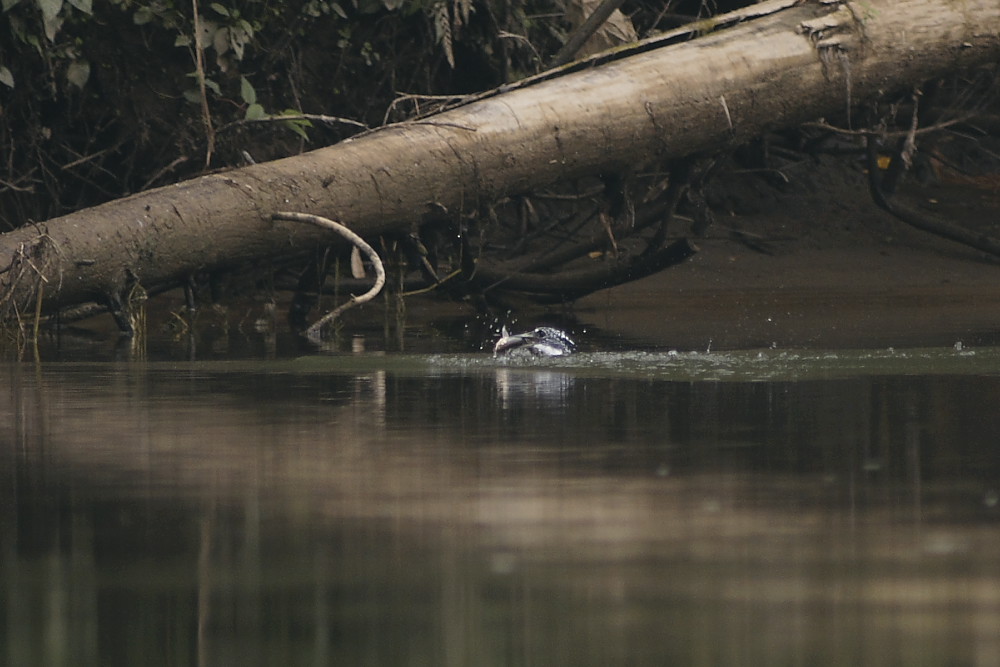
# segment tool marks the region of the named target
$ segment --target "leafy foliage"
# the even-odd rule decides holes
[[[344,129],[318,128],[301,116],[304,111],[359,118],[380,117],[400,77],[380,75],[375,70],[383,56],[399,49],[379,31],[388,24],[391,39],[419,32],[419,13],[401,3],[309,1],[304,4],[251,0],[209,2],[112,0],[92,6],[91,0],[0,0],[0,155],[0,227],[10,228],[190,175],[198,169],[197,153],[205,151],[205,109],[214,128],[240,120],[275,118],[281,121],[229,133],[213,159],[213,166],[238,163],[245,149],[264,160],[342,138]],[[406,81],[425,60],[413,57],[424,42],[409,40]],[[198,11],[199,35],[195,35],[194,6]]]
[[[314,122],[305,116],[318,114],[353,119],[370,127],[427,111],[437,97],[481,91],[541,71],[573,31],[565,16],[570,0],[104,0],[0,0],[0,231],[201,173],[209,152],[211,169],[243,164],[247,155],[260,162],[337,141],[357,130],[353,126]],[[749,0],[629,0],[622,9],[641,37]],[[216,138],[214,150],[205,149]]]

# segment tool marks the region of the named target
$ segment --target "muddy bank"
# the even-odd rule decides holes
[[[685,264],[642,281],[601,292],[576,303],[576,314],[602,329],[634,340],[639,345],[672,345],[683,349],[769,347],[864,347],[1000,343],[1000,260],[909,227],[872,204],[861,168],[819,170],[795,181],[783,192],[734,180],[713,195],[721,212],[712,231],[698,242],[701,252]],[[1000,188],[944,181],[912,187],[906,195],[913,203],[946,219],[995,236],[1000,225]]]
[[[633,341],[637,345],[674,346],[682,349],[776,347],[861,347],[950,345],[960,341],[969,346],[1000,343],[1000,266],[943,256],[932,251],[910,248],[859,247],[851,249],[801,250],[775,257],[765,257],[730,243],[706,244],[701,254],[686,266],[634,284],[613,289],[582,300],[575,309],[580,319]]]
[[[717,222],[697,242],[701,252],[683,264],[646,279],[594,294],[563,309],[526,308],[512,313],[517,325],[557,324],[574,330],[583,350],[616,349],[863,348],[1000,344],[1000,261],[908,227],[877,208],[868,197],[861,169],[832,164],[809,169],[781,190],[763,186],[759,178],[726,178],[710,195]],[[203,307],[192,322],[179,291],[149,301],[144,352],[151,358],[234,358],[312,355],[318,351],[288,329],[288,294],[264,295],[225,306]],[[401,332],[386,326],[387,311],[383,298],[346,313],[339,337],[322,352],[395,351],[420,352],[466,352],[489,348],[490,324],[466,305],[428,296],[407,298],[405,324]],[[951,220],[1000,237],[1000,190],[940,182],[909,193],[911,199]],[[111,317],[103,314],[44,341],[42,358],[130,358],[137,346],[119,337]]]

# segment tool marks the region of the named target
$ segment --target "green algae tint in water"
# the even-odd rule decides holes
[[[353,665],[996,664],[1000,659],[1000,409],[1000,381],[994,349],[854,352],[590,353],[537,364],[509,364],[486,355],[369,355],[242,363],[7,366],[4,371],[0,522],[0,660],[9,665],[349,664]]]

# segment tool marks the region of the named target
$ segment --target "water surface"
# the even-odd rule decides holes
[[[549,363],[503,363],[479,353],[314,355],[282,360],[12,364],[3,367],[0,529],[0,656],[9,665],[212,664],[489,665],[840,664],[1000,665],[1000,349],[943,347],[905,350],[588,353]]]

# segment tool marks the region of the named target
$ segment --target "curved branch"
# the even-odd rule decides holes
[[[896,201],[883,190],[877,162],[877,143],[875,137],[869,137],[867,141],[868,174],[869,188],[873,200],[877,205],[903,222],[915,228],[973,248],[1000,258],[1000,240],[986,234],[975,232],[932,215],[923,213],[911,207]]]
[[[306,330],[306,336],[311,340],[317,342],[321,340],[323,327],[332,322],[342,313],[353,306],[369,301],[379,294],[385,282],[385,272],[383,263],[375,250],[361,237],[345,226],[330,219],[315,215],[295,212],[277,212],[272,215],[272,220],[282,220],[308,223],[334,231],[365,253],[374,266],[376,274],[375,282],[367,292],[359,296],[352,295],[350,299],[325,315]]]

